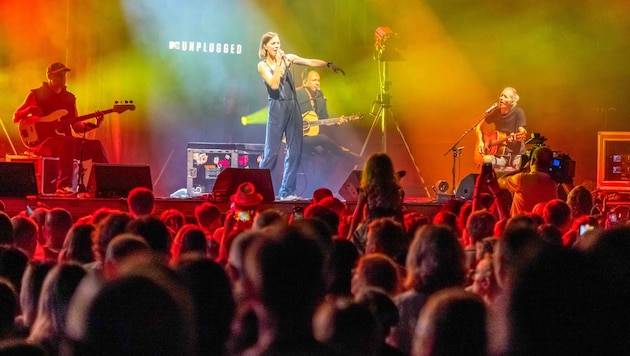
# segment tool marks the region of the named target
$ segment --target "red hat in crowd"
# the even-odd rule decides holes
[[[242,207],[254,207],[260,204],[263,199],[262,195],[257,193],[254,184],[248,182],[244,182],[238,186],[236,193],[231,196],[230,201],[236,205]]]

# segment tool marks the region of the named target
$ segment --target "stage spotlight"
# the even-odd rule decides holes
[[[241,122],[243,126],[249,125],[252,124],[265,124],[267,121],[268,111],[268,107],[265,107],[255,112],[248,115],[244,116],[241,117]]]
[[[445,193],[448,191],[449,187],[449,185],[447,181],[445,180],[439,180],[434,184],[433,189],[435,193]]]
[[[397,33],[394,32],[391,28],[383,26],[376,29],[374,37],[375,39],[375,46],[374,59],[384,62],[389,61],[402,61],[403,59],[399,51],[403,46]]]

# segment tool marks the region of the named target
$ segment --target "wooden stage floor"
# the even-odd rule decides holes
[[[92,214],[97,209],[103,207],[127,211],[126,198],[85,198],[69,197],[47,196],[40,195],[25,197],[0,197],[5,204],[5,212],[10,216],[14,216],[30,207],[44,206],[49,208],[60,207],[69,210],[75,219]],[[185,215],[188,221],[194,221],[194,208],[205,201],[203,198],[175,199],[169,198],[156,198],[156,216],[168,209],[177,209]],[[423,215],[431,218],[438,212],[443,204],[426,198],[405,198],[405,205],[408,210],[418,212]],[[307,199],[298,201],[286,202],[274,201],[261,204],[261,209],[274,208],[284,213],[291,213],[295,206],[305,207],[311,203]],[[229,202],[214,202],[224,214],[229,208]],[[356,202],[346,202],[350,212],[355,208]]]

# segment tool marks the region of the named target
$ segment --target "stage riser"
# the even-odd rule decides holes
[[[55,207],[60,207],[66,209],[71,212],[75,220],[81,217],[86,216],[91,214],[99,208],[104,207],[123,211],[127,211],[127,204],[125,199],[83,198],[79,199],[75,198],[55,197],[21,198],[14,198],[2,197],[0,199],[4,202],[6,207],[5,211],[9,216],[13,216],[21,212],[26,210],[27,206],[36,207],[40,204],[50,208]],[[156,209],[155,214],[159,216],[164,211],[170,209],[176,209],[182,212],[190,223],[194,221],[194,208],[204,201],[200,199],[156,199]],[[417,212],[432,219],[435,214],[440,210],[442,204],[434,202],[420,202],[406,202],[405,205],[408,210]],[[295,206],[299,206],[304,208],[309,205],[309,201],[299,201],[297,202],[279,202],[265,203],[261,204],[261,209],[274,208],[283,213],[290,214]],[[224,214],[229,208],[229,203],[215,203]],[[350,212],[354,209],[356,203],[348,201],[347,205]]]

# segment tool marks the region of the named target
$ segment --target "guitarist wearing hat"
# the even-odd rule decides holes
[[[502,91],[498,102],[486,111],[485,117],[475,128],[478,142],[475,163],[481,163],[483,156],[491,156],[493,167],[508,171],[515,170],[520,170],[521,162],[521,156],[526,152],[524,140],[527,136],[526,125],[526,117],[523,109],[517,106],[519,96],[515,88],[507,87]],[[489,125],[495,125],[495,132],[484,132],[484,128]]]
[[[84,160],[92,159],[93,163],[109,163],[101,141],[74,137],[73,132],[80,136],[101,126],[104,114],[99,112],[92,114],[90,118],[97,118],[95,123],[80,121],[64,124],[78,117],[75,96],[66,89],[66,74],[71,70],[62,63],[54,62],[49,65],[46,72],[48,81],[43,83],[40,87],[29,92],[24,102],[14,113],[13,122],[19,124],[21,137],[24,144],[38,155],[46,157],[59,157],[59,163],[57,185],[57,194],[72,194],[73,160],[82,158]]]

